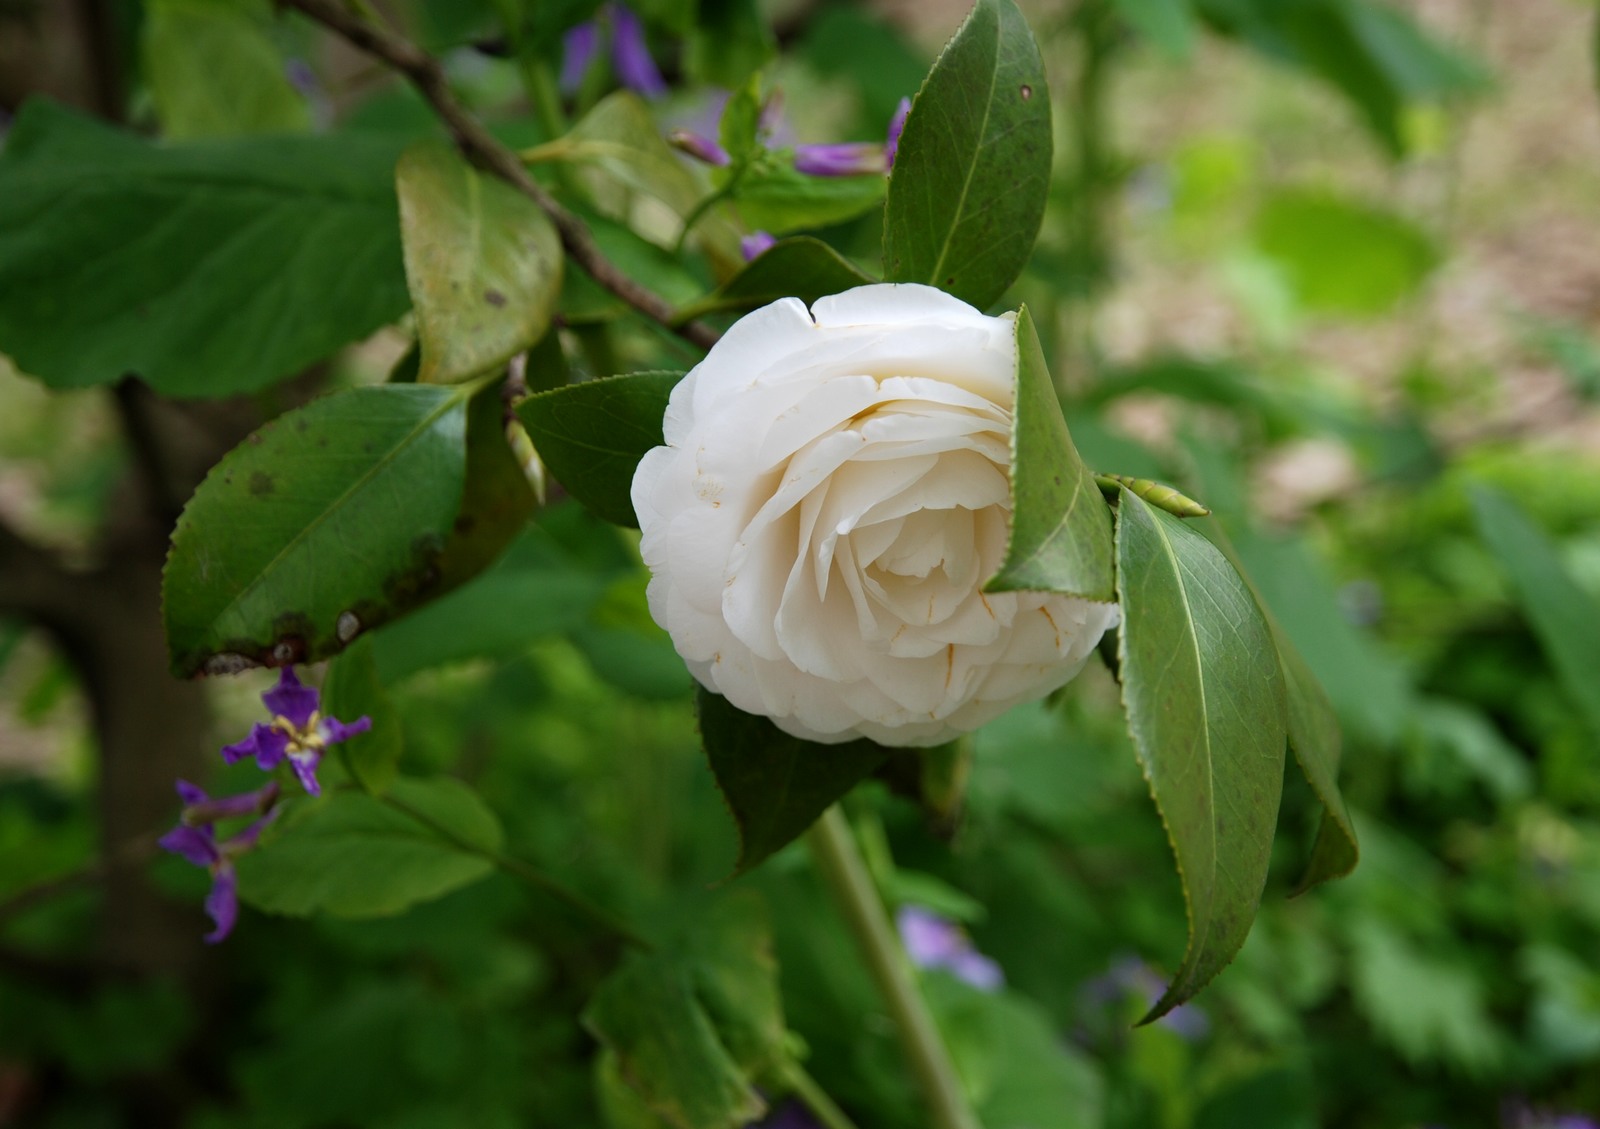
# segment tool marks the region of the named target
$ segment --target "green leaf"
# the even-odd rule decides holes
[[[827,244],[812,237],[795,237],[780,241],[748,264],[711,294],[677,311],[676,320],[685,322],[713,313],[731,310],[749,310],[792,295],[809,305],[822,297],[871,283],[872,279]]]
[[[647,1105],[676,1127],[746,1123],[719,1119],[760,1116],[760,1097],[750,1089],[750,1081],[779,1074],[788,1061],[787,1035],[770,924],[764,900],[752,890],[740,890],[719,898],[707,909],[696,910],[691,931],[653,953],[634,958],[599,988],[583,1020],[616,1059],[617,1071]]]
[[[1587,721],[1593,734],[1600,739],[1600,698],[1595,689],[1596,672],[1600,670],[1600,606],[1573,580],[1550,541],[1510,498],[1485,486],[1475,487],[1472,499],[1479,531],[1495,556],[1511,578],[1512,587],[1569,699]]]
[[[1052,152],[1050,102],[1043,62],[1025,19],[1011,0],[980,0],[934,65],[907,118],[889,185],[885,216],[884,255],[888,280],[931,283],[981,308],[997,300],[1026,264],[1043,216],[1049,189]]]
[[[465,784],[446,777],[426,780],[403,778],[395,780],[383,799],[351,790],[299,805],[282,820],[269,841],[237,860],[240,897],[266,912],[298,916],[321,912],[346,917],[386,916],[440,896],[487,876],[494,869],[490,857],[499,851],[503,835],[496,817]]]
[[[695,28],[688,41],[684,59],[686,71],[699,82],[729,89],[738,89],[752,74],[765,66],[775,53],[775,39],[757,0],[700,0]]]
[[[141,45],[145,76],[165,138],[176,140],[304,131],[311,125],[307,101],[288,81],[284,58],[259,19],[241,5],[218,4],[201,0],[156,0],[146,6]]]
[[[327,396],[269,423],[224,458],[208,475],[178,521],[163,583],[164,612],[173,671],[183,678],[199,672],[222,673],[250,664],[312,661],[338,652],[360,632],[376,626],[442,590],[445,554],[462,509],[467,470],[468,386],[386,385],[353,389]]]
[[[416,312],[421,352],[419,381],[450,384],[494,368],[535,344],[547,331],[561,287],[563,256],[559,237],[547,216],[535,203],[504,182],[473,169],[444,141],[421,141],[404,151],[395,171],[405,265]]]
[[[782,733],[769,719],[745,713],[703,687],[698,690],[697,706],[702,739],[714,777],[738,829],[740,849],[733,876],[745,873],[802,834],[832,804],[884,762],[889,750],[865,739],[827,746]]]
[[[1135,32],[1154,43],[1159,49],[1172,59],[1186,59],[1192,50],[1194,37],[1194,19],[1189,0],[1113,0],[1118,13]]]
[[[371,637],[363,636],[330,663],[322,689],[322,709],[324,714],[349,722],[364,716],[371,718],[372,726],[366,733],[358,734],[335,746],[340,760],[356,783],[368,793],[381,794],[395,781],[403,746],[403,736],[398,712],[380,680]]]
[[[1440,260],[1439,251],[1425,233],[1401,217],[1320,192],[1292,191],[1277,193],[1268,199],[1255,221],[1255,239],[1260,249],[1282,269],[1300,300],[1308,309],[1354,315],[1377,315],[1415,293]]]
[[[1105,1083],[1093,1060],[1059,1036],[1050,1015],[1034,1001],[1008,991],[984,992],[946,974],[936,973],[923,981],[928,1003],[984,1129],[1037,1129],[1042,1126],[1081,1129],[1102,1125]]]
[[[1215,547],[1188,525],[1124,491],[1117,510],[1117,587],[1123,615],[1119,652],[1124,704],[1136,750],[1173,847],[1189,913],[1189,940],[1180,970],[1146,1019],[1155,1019],[1191,997],[1232,959],[1248,934],[1264,886],[1280,798],[1287,727],[1284,679],[1270,632],[1245,582]]]
[[[845,222],[872,210],[883,200],[889,181],[880,173],[835,177],[808,176],[795,169],[787,152],[775,152],[753,163],[741,176],[731,194],[740,217],[747,226],[779,235],[799,230],[826,227]]]
[[[159,391],[178,396],[218,396],[257,390],[296,372],[397,318],[407,309],[391,171],[399,145],[391,139],[364,135],[268,138],[156,146],[37,99],[20,112],[0,161],[0,347],[24,370],[56,388],[85,387],[137,374]]]
[[[1286,696],[1286,719],[1289,744],[1299,765],[1324,809],[1309,861],[1294,893],[1299,894],[1323,882],[1348,875],[1360,860],[1355,828],[1337,782],[1342,755],[1342,734],[1332,700],[1286,630],[1282,627],[1251,573],[1247,571],[1220,521],[1213,520],[1201,527],[1247,585],[1270,630],[1283,674]]]
[[[651,448],[661,445],[663,420],[670,392],[683,375],[675,372],[644,372],[586,382],[531,396],[519,404],[516,411],[552,477],[595,514],[619,525],[637,527],[631,501],[631,482],[639,461]]]
[[[759,150],[758,136],[760,131],[761,106],[759,77],[752,76],[750,80],[737,87],[729,97],[720,118],[718,135],[720,144],[736,166]]]
[[[1061,592],[1107,602],[1115,597],[1111,514],[1093,477],[1077,454],[1060,408],[1031,317],[1025,308],[1018,312],[1016,322],[1018,368],[1012,440],[1012,525],[1006,559],[998,573],[984,585],[987,592],[1028,590]]]
[[[584,1025],[616,1056],[620,1074],[657,1114],[677,1129],[737,1129],[759,1119],[767,1107],[746,1079],[697,997],[688,971],[666,957],[635,956],[602,984],[583,1014]]]

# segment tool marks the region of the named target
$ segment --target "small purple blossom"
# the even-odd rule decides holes
[[[911,961],[920,968],[940,968],[980,990],[991,992],[1000,988],[1004,982],[1003,972],[993,960],[978,952],[964,931],[954,923],[928,909],[911,904],[900,908],[896,915],[897,927]]]
[[[642,23],[633,11],[619,1],[603,5],[601,15],[609,23],[612,67],[618,79],[624,86],[652,99],[666,95],[668,88],[648,50]],[[560,77],[560,89],[569,94],[577,90],[599,48],[600,19],[596,18],[574,26],[566,33],[563,43],[563,64]]]
[[[179,825],[158,840],[158,846],[211,873],[212,885],[203,904],[215,927],[203,939],[212,945],[228,937],[237,920],[238,912],[237,887],[233,859],[256,846],[262,831],[276,816],[279,791],[275,782],[254,792],[213,800],[199,787],[187,781],[179,780],[176,789],[185,806]],[[260,817],[231,837],[219,841],[215,827],[217,820],[259,813]]]
[[[806,175],[822,177],[838,177],[881,174],[887,171],[884,147],[873,143],[851,142],[843,143],[798,145],[795,150],[795,169]]]
[[[675,129],[668,134],[667,139],[672,146],[707,164],[718,167],[726,166],[731,162],[728,153],[716,142],[701,134],[682,129]]]
[[[905,97],[900,100],[895,113],[891,118],[884,150],[887,167],[892,169],[903,130],[911,108],[911,98]]]
[[[746,262],[751,261],[763,254],[777,243],[776,237],[766,231],[757,231],[740,238],[740,248],[742,256]]]
[[[1102,1009],[1133,994],[1142,998],[1146,1007],[1153,1007],[1165,992],[1165,982],[1147,963],[1135,956],[1129,955],[1114,962],[1107,972],[1085,983],[1081,991],[1085,1002]],[[1189,1041],[1198,1041],[1210,1031],[1210,1021],[1204,1011],[1192,1004],[1184,1004],[1173,1009],[1156,1022]]]
[[[371,718],[363,717],[347,724],[335,718],[324,718],[319,714],[320,696],[318,690],[301,684],[290,666],[281,670],[279,683],[262,695],[262,701],[273,716],[271,723],[255,723],[248,738],[222,748],[223,759],[231,764],[252,756],[262,771],[272,771],[286,759],[308,794],[315,796],[321,794],[316,771],[327,746],[340,743],[371,728]]]
[[[749,1123],[748,1129],[821,1129],[820,1125],[805,1107],[793,1099],[787,1099],[758,1121]]]

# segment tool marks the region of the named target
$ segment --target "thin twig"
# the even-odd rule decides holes
[[[446,125],[463,155],[531,199],[551,220],[569,257],[583,268],[599,284],[640,313],[666,327],[702,349],[709,349],[720,337],[716,330],[701,321],[674,325],[674,308],[667,300],[627,276],[603,255],[584,222],[565,208],[530,176],[515,153],[497,140],[452,94],[440,62],[401,36],[351,14],[338,0],[277,0],[281,5],[295,9],[349,41],[354,46],[385,61],[414,85]]]

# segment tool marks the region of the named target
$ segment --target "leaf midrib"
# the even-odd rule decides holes
[[[1205,782],[1209,800],[1208,809],[1212,814],[1207,824],[1210,851],[1209,868],[1214,882],[1217,865],[1217,844],[1215,824],[1215,794],[1210,717],[1206,696],[1206,683],[1196,624],[1192,613],[1187,584],[1172,543],[1158,516],[1147,504],[1140,500],[1139,504],[1144,507],[1160,540],[1163,551],[1170,565],[1181,595],[1184,619],[1195,662],[1205,755]],[[1189,958],[1202,950],[1212,924],[1213,916],[1208,907],[1203,928],[1195,932],[1185,952],[1184,965],[1188,966]],[[1192,908],[1194,903],[1186,882],[1185,894]]]
[[[977,132],[977,138],[954,213],[954,217],[948,228],[937,259],[931,272],[929,284],[938,286],[944,262],[954,241],[954,234],[959,226],[972,180],[978,163],[977,155],[983,148],[988,125],[995,99],[995,91],[998,79],[1000,49],[1003,37],[1001,33],[1002,14],[998,9],[995,13],[995,29],[994,60],[982,119]]]
[[[480,381],[454,386],[436,408],[429,411],[399,442],[394,445],[336,498],[326,505],[314,519],[301,528],[233,599],[212,617],[208,626],[214,628],[234,611],[242,601],[259,589],[265,579],[289,554],[327,521],[348,499],[364,488],[422,434],[431,428],[436,421],[466,398],[469,391],[476,391]]]

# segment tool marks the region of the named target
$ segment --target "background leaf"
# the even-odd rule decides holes
[[[885,204],[884,255],[887,280],[922,282],[937,286],[981,308],[998,299],[1026,264],[1040,225],[1049,189],[1052,148],[1049,99],[1043,63],[1028,25],[1012,0],[980,0],[934,66],[914,102],[900,142]]]
[[[392,618],[440,587],[439,565],[461,507],[466,474],[467,386],[387,385],[335,393],[272,421],[222,460],[201,485],[179,520],[163,582],[165,620],[174,673],[187,677],[208,666],[219,670],[243,660],[274,665],[311,660],[339,652],[356,634]]]
[[[338,758],[356,782],[367,793],[382,794],[395,779],[404,743],[400,715],[381,682],[370,636],[363,636],[332,661],[321,689],[323,714],[349,722],[364,716],[371,718],[372,725],[368,731],[351,737],[335,746]]]
[[[653,447],[661,445],[663,420],[670,392],[684,374],[673,372],[642,372],[571,385],[532,396],[518,404],[517,413],[552,477],[595,514],[619,525],[637,527],[631,501],[631,483],[640,458]]]
[[[827,808],[878,767],[889,751],[865,739],[830,746],[811,742],[782,733],[770,720],[740,711],[722,697],[700,687],[697,702],[702,741],[715,779],[739,831],[740,850],[733,874],[746,873],[804,832]]]
[[[819,298],[871,283],[872,279],[827,244],[811,237],[793,237],[779,242],[760,255],[711,294],[680,309],[676,316],[681,322],[724,310],[750,310],[788,296],[794,296],[809,305]]]
[[[408,148],[395,169],[405,266],[416,312],[421,355],[419,381],[448,384],[492,369],[535,344],[546,332],[561,288],[563,253],[554,226],[535,203],[499,179],[474,170],[444,141],[425,141]]]
[[[1029,590],[1068,593],[1092,600],[1109,601],[1115,597],[1111,514],[1092,475],[1077,454],[1056,396],[1031,317],[1025,308],[1018,312],[1015,326],[1018,360],[1015,413],[1013,422],[1011,483],[1013,514],[1006,559],[998,573],[985,584],[986,592]]]
[[[1146,1019],[1157,1018],[1192,996],[1234,957],[1250,929],[1265,881],[1281,791],[1286,732],[1285,687],[1271,634],[1247,586],[1218,550],[1199,533],[1123,489],[1117,520],[1117,588],[1123,614],[1119,651],[1124,703],[1135,746],[1176,856],[1190,917],[1189,941],[1181,967]]]
[[[1600,606],[1578,585],[1562,564],[1550,540],[1507,496],[1482,485],[1473,491],[1472,501],[1480,533],[1512,580],[1513,588],[1573,706],[1582,712],[1596,738],[1600,740],[1600,694],[1596,690],[1596,678],[1600,671]]]
[[[385,800],[354,791],[342,791],[295,808],[262,847],[238,859],[240,898],[267,912],[301,916],[318,911],[346,917],[385,916],[438,897],[489,875],[494,865],[485,855],[499,851],[502,835],[497,819],[470,788],[448,777],[424,780],[403,778],[393,781]]]
[[[310,127],[309,107],[306,98],[289,83],[283,55],[263,26],[265,21],[242,4],[226,4],[197,0],[156,0],[146,6],[141,46],[145,74],[165,138],[176,140],[304,131]]]
[[[392,170],[399,146],[392,138],[362,135],[264,138],[160,147],[36,99],[17,116],[0,159],[0,333],[0,347],[24,370],[56,388],[83,387],[137,375],[161,392],[183,396],[220,396],[257,390],[296,372],[397,318],[409,307],[401,264]]]
[[[1423,231],[1401,217],[1322,193],[1292,191],[1276,193],[1267,200],[1255,222],[1255,239],[1261,250],[1281,268],[1300,301],[1309,309],[1342,314],[1370,315],[1381,313],[1414,294],[1439,262],[1440,253]]]

